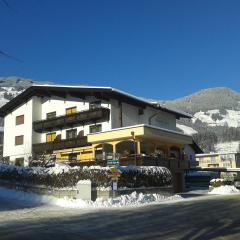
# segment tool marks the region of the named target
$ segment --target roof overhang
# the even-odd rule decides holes
[[[88,140],[88,142],[93,144],[96,143],[102,143],[110,141],[119,141],[135,139],[151,141],[150,140],[156,141],[160,141],[166,143],[179,144],[183,144],[183,145],[192,143],[192,137],[188,135],[182,134],[178,132],[164,129],[151,126],[147,125],[134,125],[136,126],[131,126],[127,127],[114,129],[110,131],[107,131],[98,133],[90,134],[87,136]]]
[[[16,108],[16,107],[32,98],[33,96],[44,97],[59,96],[57,97],[67,98],[69,95],[74,97],[83,99],[87,96],[91,95],[101,99],[109,100],[111,98],[137,106],[143,108],[147,107],[147,106],[173,114],[178,118],[191,118],[191,115],[181,112],[166,108],[159,105],[154,104],[151,102],[119,90],[109,87],[85,86],[76,86],[54,85],[33,85],[13,99],[0,108],[0,118],[5,116]]]

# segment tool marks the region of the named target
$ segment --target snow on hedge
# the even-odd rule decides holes
[[[229,185],[225,185],[223,186],[212,188],[214,189],[210,191],[209,194],[214,194],[223,195],[236,193],[240,193],[240,191],[234,186]]]
[[[76,185],[80,180],[84,180],[88,179],[92,181],[97,187],[107,187],[111,186],[111,177],[109,177],[110,167],[93,166],[87,167],[71,167],[67,165],[62,164],[58,164],[54,167],[45,168],[41,167],[20,167],[12,165],[0,164],[0,179],[11,180],[15,180],[20,182],[43,185],[60,188],[67,187],[72,187]],[[119,187],[126,187],[130,188],[141,187],[156,187],[168,185],[172,184],[172,176],[170,171],[166,167],[150,166],[129,166],[125,167],[118,167],[122,173],[119,179]]]

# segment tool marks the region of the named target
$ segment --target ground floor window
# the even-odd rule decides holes
[[[69,161],[76,161],[77,159],[77,153],[70,153],[69,156]]]

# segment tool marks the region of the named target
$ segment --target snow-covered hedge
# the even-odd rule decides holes
[[[14,180],[20,182],[31,184],[43,185],[60,188],[65,187],[74,187],[78,181],[83,180],[89,179],[98,187],[107,187],[111,186],[111,180],[108,176],[108,172],[111,171],[109,167],[92,166],[90,167],[70,167],[66,165],[57,164],[55,167],[46,168],[38,167],[19,167],[10,165],[0,164],[0,179],[10,180]],[[167,168],[161,167],[121,167],[120,169],[122,172],[119,182],[119,187],[143,187],[141,186],[149,187],[170,185],[172,181],[172,177],[170,172]]]

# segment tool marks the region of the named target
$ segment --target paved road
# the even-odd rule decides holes
[[[240,239],[240,195],[210,197],[210,198],[191,201],[184,201],[176,203],[154,205],[130,209],[100,210],[83,210],[69,209],[52,206],[32,206],[19,203],[14,203],[0,199],[0,239],[3,240],[9,239],[42,240],[54,239],[59,240],[63,239],[80,240],[89,240],[96,239],[100,240],[117,239],[180,239],[184,240],[192,239],[196,240],[219,239]]]

